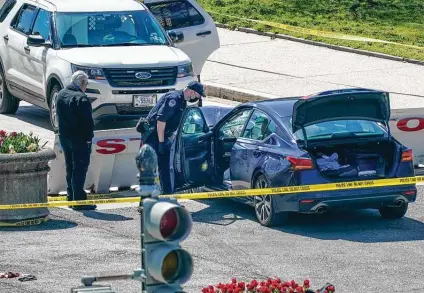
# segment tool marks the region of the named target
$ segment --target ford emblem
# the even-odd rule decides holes
[[[139,72],[135,73],[135,78],[140,79],[147,79],[151,78],[152,75],[148,72]]]

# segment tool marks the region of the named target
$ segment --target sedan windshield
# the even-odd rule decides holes
[[[305,130],[308,140],[333,139],[376,136],[384,136],[387,132],[382,124],[371,121],[363,120],[337,120],[335,121],[330,121],[313,124],[305,127]],[[301,129],[294,133],[294,137],[298,140],[305,140]],[[288,129],[292,128],[291,122],[291,117],[286,117],[285,121],[284,121]]]
[[[151,14],[143,9],[139,11],[121,12],[90,12],[86,13],[58,12],[56,16],[56,21],[57,33],[61,47],[87,47],[110,46],[124,46],[153,45],[168,45],[168,41],[163,30]]]

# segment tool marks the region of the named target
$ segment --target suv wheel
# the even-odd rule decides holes
[[[60,86],[56,84],[56,85],[53,86],[51,91],[50,94],[50,121],[54,132],[57,132],[59,126],[58,124],[57,111],[56,106],[56,102],[57,96],[61,88]]]
[[[381,207],[379,210],[379,212],[382,218],[387,219],[399,219],[403,217],[404,217],[407,212],[408,208],[408,203],[406,203],[399,207]]]
[[[254,196],[254,207],[257,220],[259,221],[261,225],[269,227],[281,224],[288,218],[288,213],[282,212],[284,213],[275,213],[274,208],[274,202],[271,195],[263,195],[259,196]],[[259,175],[254,182],[254,188],[257,189],[267,188],[271,187],[267,179],[264,175]]]
[[[15,114],[18,109],[20,101],[20,100],[15,97],[11,95],[7,88],[6,83],[6,79],[5,79],[3,71],[0,70],[0,114]]]

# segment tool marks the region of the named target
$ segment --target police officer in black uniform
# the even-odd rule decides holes
[[[205,97],[203,84],[194,81],[189,83],[184,90],[178,90],[169,92],[162,96],[146,118],[141,118],[137,126],[137,131],[142,132],[143,144],[149,144],[155,150],[158,157],[158,161],[159,177],[163,194],[170,194],[173,192],[170,180],[170,168],[169,164],[170,156],[170,148],[172,144],[171,137],[178,128],[183,112],[187,106],[187,101],[194,102],[199,101],[199,106],[201,106],[201,97]]]

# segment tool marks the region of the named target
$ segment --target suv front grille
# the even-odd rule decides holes
[[[165,86],[169,86],[174,85],[176,81],[177,71],[177,67],[164,67],[160,68],[157,68],[123,69],[118,68],[114,69],[103,69],[106,77],[111,86],[116,87],[146,87]],[[145,79],[140,79],[136,78],[136,73],[149,73],[152,77]]]

